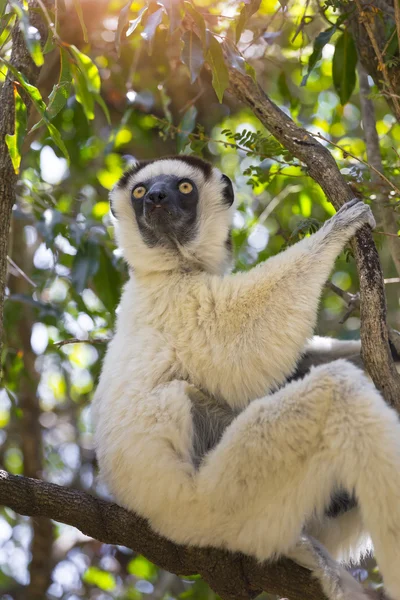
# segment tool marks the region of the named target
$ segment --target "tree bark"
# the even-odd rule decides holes
[[[0,219],[0,354],[2,349],[3,329],[3,313],[7,274],[7,258],[12,208],[15,203],[15,186],[17,177],[10,159],[5,139],[6,134],[14,134],[14,87],[12,75],[8,74],[1,88],[0,95]],[[40,70],[34,63],[26,47],[23,35],[17,22],[13,29],[12,40],[12,52],[10,61],[12,65],[22,73],[31,84],[35,85],[39,75]],[[29,0],[29,12],[31,25],[37,28],[41,34],[43,41],[45,37],[45,29],[35,0]]]
[[[23,411],[21,417],[16,423],[20,436],[23,460],[24,476],[39,478],[43,476],[43,456],[42,433],[39,419],[41,412],[37,390],[39,382],[39,374],[35,367],[36,357],[31,346],[31,337],[34,318],[32,309],[27,306],[21,311],[17,321],[8,330],[8,336],[12,345],[22,352],[24,367],[19,379],[17,391],[19,408]],[[31,545],[31,560],[29,566],[30,581],[25,590],[27,597],[31,600],[43,600],[51,581],[52,564],[51,557],[53,541],[53,525],[50,519],[42,517],[32,520],[33,535]],[[12,258],[18,266],[26,275],[30,276],[32,269],[32,254],[28,250],[24,237],[24,222],[23,217],[14,217],[12,228]],[[9,277],[9,289],[12,294],[30,294],[30,284],[18,273]]]
[[[184,575],[200,574],[215,592],[219,594],[223,600],[251,600],[263,590],[293,600],[324,600],[324,596],[318,583],[311,578],[308,571],[287,560],[263,566],[254,559],[238,553],[231,553],[213,548],[188,547],[177,545],[153,532],[145,520],[115,504],[97,499],[88,493],[25,477],[15,476],[0,470],[0,503],[11,508],[18,513],[32,517],[45,516],[54,520],[74,526],[83,533],[104,543],[122,545],[132,549],[141,554],[160,567],[175,574]]]
[[[0,261],[0,354],[2,349],[4,304],[7,275],[7,258],[12,210],[16,200],[15,187],[17,177],[10,159],[4,135],[14,133],[14,87],[12,75],[8,75],[0,91]],[[20,405],[23,411],[21,439],[24,462],[24,471],[27,475],[38,476],[41,471],[41,434],[38,419],[38,406],[36,392],[34,358],[30,345],[31,323],[28,323],[27,313],[25,311],[20,322],[19,330],[24,348],[25,373],[21,385],[23,389],[20,399]],[[28,596],[33,600],[42,600],[50,583],[51,570],[49,557],[52,541],[52,523],[49,519],[40,518],[33,521],[32,557],[30,565],[30,583],[27,589]],[[11,62],[26,78],[31,84],[36,85],[40,70],[34,63],[26,47],[23,35],[17,22],[13,29]],[[28,0],[30,24],[39,30],[43,42],[45,39],[46,30],[38,10],[38,5],[35,0]],[[15,247],[21,248],[23,228],[19,228],[14,237]]]

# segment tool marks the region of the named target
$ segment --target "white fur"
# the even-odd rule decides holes
[[[113,209],[117,216],[116,231],[117,242],[129,264],[134,267],[136,272],[152,272],[169,271],[181,265],[183,257],[190,267],[200,266],[211,273],[224,273],[231,264],[224,248],[227,236],[227,230],[232,220],[234,207],[227,208],[222,201],[222,195],[223,185],[220,171],[214,167],[211,179],[206,181],[202,172],[187,164],[176,160],[164,159],[148,165],[132,176],[125,188],[115,188],[111,195],[113,205]],[[147,246],[141,238],[130,200],[131,191],[135,185],[157,175],[175,175],[180,178],[190,178],[194,180],[199,192],[198,235],[189,245],[180,248],[180,255],[170,249],[165,249],[161,252]]]
[[[274,392],[292,373],[313,331],[322,287],[344,242],[365,222],[374,223],[366,205],[351,203],[315,234],[246,273],[223,275],[227,262],[225,243],[233,212],[222,203],[219,171],[214,170],[211,182],[205,183],[197,169],[190,173],[200,189],[199,235],[191,247],[174,250],[146,247],[140,236],[128,195],[134,181],[111,196],[118,217],[118,241],[134,273],[123,291],[115,336],[109,346],[93,407],[97,452],[101,475],[118,502],[148,519],[155,530],[177,542],[203,546],[211,545],[242,551],[264,561],[285,553],[313,570],[332,600],[363,598],[362,588],[354,581],[349,585],[346,573],[309,538],[299,541],[304,530],[325,542],[337,558],[357,554],[366,543],[365,526],[371,534],[388,592],[394,600],[400,600],[400,427],[396,416],[361,371],[343,359],[315,368],[302,380],[292,382]],[[188,389],[194,386],[242,411],[197,470],[192,459],[193,424]],[[335,485],[356,492],[360,508],[336,520],[322,516]],[[136,176],[142,181],[146,174],[173,172],[189,177],[187,166],[160,160]]]

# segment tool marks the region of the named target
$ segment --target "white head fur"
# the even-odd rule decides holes
[[[115,219],[116,238],[127,262],[138,273],[144,273],[197,268],[212,273],[223,273],[231,268],[230,232],[233,215],[233,195],[230,180],[216,168],[202,160],[188,156],[176,156],[145,162],[137,162],[129,169],[112,190],[110,195],[111,209]],[[152,246],[145,242],[139,227],[132,201],[132,191],[138,184],[156,180],[161,176],[175,176],[178,180],[189,179],[195,183],[198,194],[195,234],[182,244],[175,240],[174,246],[157,244]],[[227,202],[227,190],[230,195]]]

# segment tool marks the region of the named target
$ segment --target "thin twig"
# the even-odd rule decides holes
[[[339,322],[340,324],[344,324],[345,322],[351,315],[355,310],[359,310],[360,306],[360,296],[359,292],[352,294],[343,290],[337,286],[333,283],[329,281],[325,286],[343,299],[347,306],[347,310]]]
[[[42,10],[46,20],[54,36],[57,40],[58,42],[62,43],[62,41],[59,35],[53,22],[52,21],[47,9],[43,1],[41,0],[37,0],[38,3],[41,9]]]
[[[335,147],[339,149],[346,155],[351,157],[371,169],[383,180],[396,192],[396,194],[400,195],[400,189],[393,184],[385,175],[366,161],[356,156],[340,145],[335,143],[322,135],[320,132],[316,133],[312,133],[310,132],[313,136],[323,140]]]
[[[396,36],[396,30],[394,30],[387,41],[382,51],[382,56],[385,56],[388,48],[394,36],[395,34]]]
[[[299,34],[304,28],[307,24],[305,19],[312,19],[311,15],[309,18],[306,14],[310,3],[310,0],[306,0],[306,4],[305,5],[303,14],[299,24],[291,40],[292,44],[296,39]]]
[[[111,338],[99,338],[87,339],[73,338],[69,338],[69,339],[58,341],[53,343],[53,345],[58,347],[59,348],[63,346],[68,344],[83,343],[96,345],[97,344],[104,344],[109,342]]]
[[[262,212],[258,218],[254,226],[255,227],[264,223],[266,220],[275,209],[281,201],[285,199],[290,194],[299,192],[304,188],[300,185],[290,185],[285,187],[282,191],[273,198]]]
[[[396,238],[397,239],[400,241],[400,236],[398,234],[386,232],[380,231],[375,231],[376,234],[384,235]]]
[[[196,103],[199,98],[204,94],[205,89],[203,88],[202,88],[195,97],[191,99],[180,109],[179,108],[179,113],[185,113],[192,105]]]
[[[387,284],[400,283],[400,278],[387,278],[389,279],[384,279],[384,283]]]
[[[7,260],[10,265],[17,271],[19,275],[25,279],[29,284],[36,288],[37,284],[31,280],[29,276],[14,262],[12,258],[7,255]]]

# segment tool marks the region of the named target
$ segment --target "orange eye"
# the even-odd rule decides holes
[[[185,182],[180,183],[179,187],[179,191],[184,194],[189,194],[193,189],[193,185],[187,181]]]
[[[145,194],[146,193],[146,189],[144,186],[140,185],[133,189],[132,196],[133,194],[134,198],[138,199],[142,198]]]

